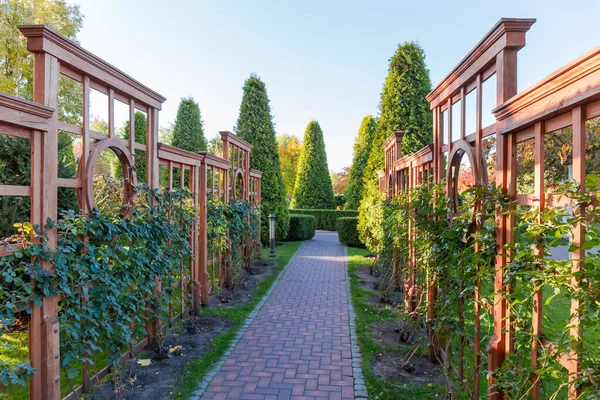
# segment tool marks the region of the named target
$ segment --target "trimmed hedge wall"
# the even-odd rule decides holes
[[[336,219],[342,217],[358,217],[358,210],[341,210],[319,209],[289,209],[290,214],[296,214],[311,215],[316,218],[316,229],[321,230],[336,231]]]
[[[288,234],[285,240],[291,241],[308,240],[313,238],[315,234],[316,226],[316,218],[310,215],[294,214],[290,214],[290,221]]]
[[[336,220],[336,227],[338,234],[340,242],[346,246],[364,248],[364,244],[360,241],[359,236],[357,229],[358,217],[341,217]]]

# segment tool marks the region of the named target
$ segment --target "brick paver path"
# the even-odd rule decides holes
[[[306,243],[289,265],[287,271],[220,371],[215,377],[202,398],[207,399],[354,399],[352,366],[344,249],[334,232],[318,232],[314,239]]]

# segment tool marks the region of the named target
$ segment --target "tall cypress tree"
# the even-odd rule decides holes
[[[313,120],[308,125],[306,129],[303,141],[303,147],[298,165],[296,180],[291,207],[301,209],[335,209],[335,200],[333,191],[331,178],[328,167],[322,130],[318,122]]]
[[[349,179],[345,194],[346,200],[345,209],[358,209],[363,193],[363,180],[365,168],[371,150],[373,138],[376,126],[376,119],[371,115],[367,115],[362,121],[354,147],[353,161],[351,166]]]
[[[261,231],[262,240],[266,242],[269,236],[268,228],[270,214],[276,214],[276,238],[283,238],[288,234],[289,222],[288,203],[286,197],[286,192],[281,169],[275,130],[265,83],[253,73],[245,82],[243,88],[243,95],[238,120],[234,129],[237,135],[251,144],[250,166],[263,172],[261,187],[261,200],[262,204]]]
[[[406,131],[403,141],[403,155],[409,154],[416,151],[432,141],[432,117],[426,97],[431,89],[431,84],[428,70],[425,64],[425,53],[417,43],[408,42],[398,46],[395,54],[391,59],[386,80],[381,95],[379,107],[379,117],[373,138],[371,150],[364,174],[363,199],[359,207],[359,220],[358,227],[361,240],[371,251],[376,251],[381,242],[381,201],[377,171],[384,167],[384,159],[383,146],[387,138],[396,130]]]
[[[134,114],[134,138],[136,143],[142,144],[146,144],[147,128],[147,120],[144,113],[137,111]],[[137,149],[135,151],[135,159],[136,175],[138,183],[141,184],[146,183],[146,153]],[[128,140],[130,133],[130,121],[126,121],[123,127],[123,134],[125,139]],[[117,171],[117,176],[122,177],[122,172],[119,167]]]
[[[196,152],[207,150],[207,142],[204,133],[200,110],[198,104],[191,98],[182,98],[178,108],[173,134],[172,146],[186,150]]]

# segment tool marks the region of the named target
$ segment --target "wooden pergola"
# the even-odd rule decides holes
[[[0,196],[30,197],[31,201],[30,223],[44,226],[47,220],[57,221],[57,193],[59,188],[75,189],[81,213],[90,213],[95,206],[93,191],[93,171],[100,154],[106,150],[114,152],[120,162],[124,176],[123,199],[126,204],[134,196],[133,187],[137,182],[134,162],[142,156],[146,166],[146,182],[151,189],[159,189],[159,171],[161,167],[168,169],[168,187],[188,188],[192,194],[198,224],[190,227],[190,242],[194,256],[189,261],[189,282],[182,273],[178,285],[183,288],[180,304],[170,304],[168,325],[190,312],[198,313],[202,306],[208,304],[210,287],[216,285],[209,275],[210,266],[222,269],[219,284],[225,284],[230,273],[222,255],[208,254],[207,241],[207,200],[210,195],[226,203],[233,196],[260,204],[262,172],[249,169],[251,145],[229,132],[222,132],[224,154],[222,158],[208,153],[194,153],[158,142],[159,114],[165,98],[86,50],[44,26],[38,25],[19,26],[21,32],[27,39],[27,48],[34,56],[33,102],[0,93],[0,134],[31,141],[31,182],[29,186],[0,185]],[[60,332],[57,297],[46,296],[41,306],[34,306],[29,327],[29,358],[32,367],[39,371],[30,381],[30,399],[60,399]],[[61,79],[70,79],[81,84],[82,117],[80,126],[59,120],[59,83]],[[58,163],[58,132],[66,132],[81,140],[81,155],[78,160],[76,178],[59,178]],[[108,112],[108,133],[94,131],[91,126],[90,95],[92,89],[106,95]],[[118,101],[129,109],[129,139],[118,137],[115,125],[115,107]],[[92,377],[88,364],[83,364],[83,383],[66,398],[76,398],[89,391],[93,382],[107,374],[107,367]],[[147,117],[145,143],[137,143],[135,136],[135,112],[143,112]],[[147,327],[148,335],[137,348],[157,341],[163,329],[163,321],[156,320]],[[56,249],[57,233],[55,228],[47,231],[47,244],[50,249]],[[0,245],[0,257],[11,252],[10,245]],[[186,293],[189,289],[192,306],[186,306]],[[43,268],[53,270],[52,264],[44,261]],[[179,171],[179,182],[174,181],[174,171]]]
[[[572,179],[585,188],[586,152],[592,151],[586,145],[586,122],[600,116],[600,46],[583,55],[527,89],[517,92],[517,53],[526,44],[526,33],[536,20],[502,18],[465,57],[427,96],[433,115],[433,144],[414,154],[401,157],[401,133],[395,132],[384,145],[385,167],[380,173],[380,188],[389,197],[430,180],[437,182],[445,181],[447,194],[455,208],[460,186],[459,172],[468,168],[471,184],[494,183],[506,194],[521,205],[538,205],[542,208],[552,200],[548,196],[549,179],[544,170],[545,153],[554,149],[548,148],[546,137],[560,131],[572,144]],[[503,269],[510,260],[499,250],[495,260],[494,303],[490,308],[493,320],[493,336],[488,344],[488,388],[495,383],[495,372],[510,353],[514,352],[514,331],[511,327],[510,302],[503,294],[507,290]],[[540,342],[536,338],[543,337],[543,295],[540,289],[534,296],[531,366],[533,372],[537,368]],[[570,354],[557,354],[557,360],[569,373],[568,398],[575,399],[581,394],[575,382],[580,374],[580,355],[573,349]],[[473,340],[475,398],[479,398],[480,332],[479,320],[483,312],[479,297],[479,282],[477,282],[474,303],[475,336]],[[497,215],[497,249],[514,242],[514,217],[507,215]],[[532,189],[522,194],[524,184],[517,184],[524,179],[519,157],[527,149],[533,150],[535,158]],[[571,299],[572,318],[570,332],[571,348],[576,350],[583,333],[577,316],[581,311],[579,300]],[[436,300],[435,280],[426,283],[428,289],[429,317],[435,317],[433,306]],[[580,248],[572,252],[573,272],[580,272],[584,251]],[[585,238],[584,226],[576,226],[573,245],[581,246]],[[406,293],[414,293],[414,265],[409,265]],[[540,380],[532,377],[530,395],[535,399],[540,399]],[[490,390],[490,396],[497,399],[503,398],[498,391]],[[540,345],[549,347],[553,344],[545,338]],[[431,347],[437,346],[432,338]],[[461,319],[466,311],[461,309]],[[575,279],[571,285],[579,285]]]

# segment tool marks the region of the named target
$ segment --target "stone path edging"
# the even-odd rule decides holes
[[[352,364],[354,383],[354,394],[356,399],[364,399],[368,398],[366,386],[361,366],[362,359],[357,337],[356,332],[355,314],[352,299],[350,278],[348,268],[348,248],[344,245],[344,253],[346,276],[346,287],[348,300],[349,322],[350,326],[351,344]]]
[[[228,348],[220,359],[206,375],[199,384],[198,389],[193,392],[189,400],[198,400],[204,393],[209,386],[214,377],[218,374],[221,369],[248,329],[250,325],[254,320],[279,283],[287,271],[289,266],[295,259],[307,242],[305,240],[299,247],[272,284],[268,291],[264,295],[245,321],[242,327],[238,331],[235,337]]]

